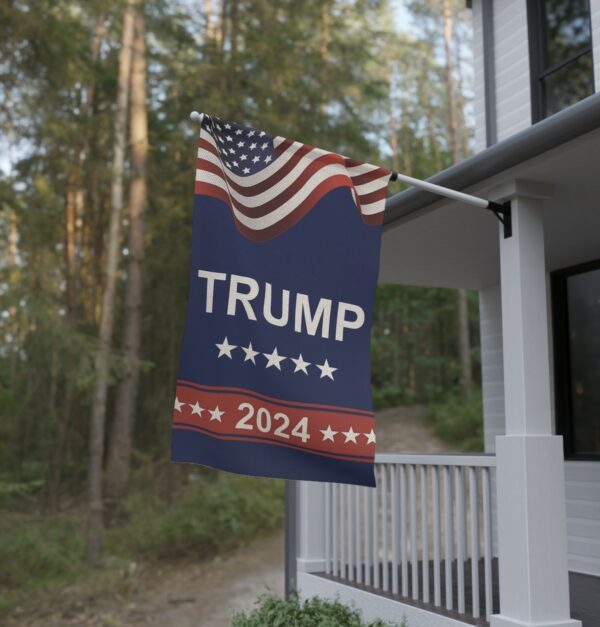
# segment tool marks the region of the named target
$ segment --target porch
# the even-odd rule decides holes
[[[600,623],[600,485],[597,462],[565,460],[562,438],[557,436],[553,383],[552,314],[548,294],[549,272],[599,258],[597,201],[600,182],[595,172],[600,134],[600,95],[596,95],[433,177],[433,182],[512,204],[512,236],[506,238],[492,215],[409,189],[390,200],[382,251],[381,281],[400,284],[475,289],[480,293],[484,406],[486,455],[381,454],[376,457],[377,489],[302,482],[290,489],[289,500],[297,509],[288,509],[289,537],[298,541],[293,571],[301,596],[320,595],[356,604],[366,619],[380,618],[398,623],[405,616],[410,627],[444,627],[470,624],[503,627],[597,627]]]
[[[376,457],[377,487],[372,489],[338,484],[304,484],[300,486],[299,504],[318,497],[322,499],[323,541],[324,556],[322,561],[299,558],[298,584],[304,594],[344,598],[362,608],[366,618],[381,617],[397,621],[404,615],[410,625],[489,625],[491,615],[500,611],[496,526],[492,502],[495,480],[495,456],[448,454],[443,455],[381,454]],[[569,573],[571,617],[582,621],[582,627],[596,627],[600,622],[600,578],[578,573]]]

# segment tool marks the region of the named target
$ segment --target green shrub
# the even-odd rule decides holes
[[[372,387],[372,396],[374,409],[378,410],[390,407],[396,407],[400,405],[410,405],[415,403],[415,395],[409,390],[402,390],[394,386],[385,386],[383,387]]]
[[[41,519],[23,515],[6,517],[0,524],[0,612],[31,596],[32,592],[74,583],[105,589],[124,584],[122,566],[137,559],[154,560],[192,555],[199,558],[230,549],[282,524],[284,513],[284,482],[221,473],[215,478],[199,476],[182,490],[180,498],[173,504],[169,505],[159,500],[149,491],[135,493],[126,501],[127,515],[125,524],[106,530],[104,568],[91,571],[87,569],[84,558],[84,524],[78,515],[56,515]]]
[[[204,557],[222,550],[227,550],[251,539],[256,535],[276,528],[281,525],[284,515],[284,485],[282,481],[225,474],[220,474],[216,480],[199,477],[187,487],[180,501],[175,505],[167,505],[146,494],[136,494],[127,501],[126,508],[129,518],[128,524],[108,530],[107,547],[115,553],[134,555],[149,558],[168,558],[189,555]]]
[[[348,607],[337,601],[326,601],[317,597],[305,600],[302,604],[296,596],[288,601],[284,601],[273,595],[268,594],[260,597],[257,603],[258,607],[249,614],[242,612],[235,615],[232,621],[232,627],[387,627],[393,627],[388,623],[378,620],[368,623],[362,621],[359,611]],[[404,620],[398,627],[407,627]]]
[[[427,407],[427,416],[433,427],[436,435],[450,443],[458,445],[464,452],[483,451],[483,411],[481,390],[473,391],[471,399],[465,402],[456,394],[452,395],[443,402],[432,404]]]
[[[76,574],[83,564],[83,541],[80,525],[72,520],[57,517],[53,519],[28,521],[25,525],[19,519],[0,523],[0,588],[15,589],[33,585],[38,586]]]

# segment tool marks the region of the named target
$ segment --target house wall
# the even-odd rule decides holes
[[[526,0],[474,0],[472,7],[472,14],[474,33],[474,77],[475,147],[477,152],[486,148],[485,87],[483,58],[485,44],[483,35],[482,2],[490,2],[493,6],[494,41],[493,49],[495,77],[497,140],[500,141],[531,125],[530,82]],[[592,0],[599,4],[600,0]]]
[[[489,2],[493,3],[495,75],[497,138],[499,142],[531,125],[531,104],[527,12],[527,0],[475,0],[472,7],[474,58],[474,77],[475,147],[476,151],[483,150],[486,146],[485,92],[484,67],[484,43],[482,13],[482,2]],[[600,92],[600,0],[590,0],[595,87],[596,92]]]
[[[531,125],[530,82],[526,0],[494,0],[494,20],[497,124],[498,142]]]
[[[482,9],[481,1],[473,3],[472,11],[473,31],[474,87],[474,103],[473,101],[475,120],[475,150],[478,152],[486,148],[486,125],[485,102],[484,55]]]
[[[565,461],[565,470],[568,547],[569,570],[600,576],[600,462]],[[502,354],[502,324],[500,286],[495,286],[479,291],[480,309],[481,349],[485,452],[495,452],[495,437],[505,432],[503,359]],[[495,511],[492,519],[496,520]]]

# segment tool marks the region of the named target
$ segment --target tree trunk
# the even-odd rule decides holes
[[[72,413],[73,399],[73,385],[67,380],[65,384],[65,394],[63,400],[63,406],[61,416],[57,423],[50,459],[50,468],[48,486],[48,507],[51,512],[57,512],[60,508],[61,487],[62,479],[62,470],[70,422]]]
[[[469,334],[469,324],[467,292],[465,289],[458,289],[457,294],[458,328],[460,367],[460,389],[462,400],[468,400],[472,392],[472,373]]]
[[[204,0],[203,7],[203,11],[205,23],[204,25],[205,29],[205,42],[209,41],[214,39],[215,35],[215,31],[213,19],[213,0]]]
[[[105,425],[110,353],[113,327],[123,201],[123,178],[130,76],[132,49],[134,14],[134,0],[130,0],[125,6],[123,18],[122,41],[119,59],[118,92],[114,131],[115,135],[112,171],[111,198],[111,209],[107,245],[105,270],[106,276],[102,299],[102,309],[99,333],[99,346],[96,356],[96,383],[93,396],[90,426],[89,447],[89,468],[88,521],[86,555],[89,565],[97,565],[101,558],[103,525],[102,470],[104,450]]]
[[[443,0],[443,21],[444,45],[446,60],[446,82],[448,105],[448,141],[453,163],[458,163],[460,156],[455,91],[453,72],[452,43],[452,18],[450,0]],[[469,330],[468,307],[466,290],[460,288],[457,293],[457,325],[460,372],[460,389],[462,398],[467,401],[470,397],[472,388],[472,377]]]
[[[148,129],[146,99],[146,52],[144,19],[141,9],[135,16],[135,32],[131,73],[131,102],[130,121],[132,178],[130,186],[130,212],[128,245],[129,249],[123,335],[123,353],[126,361],[125,372],[118,386],[114,419],[112,426],[106,473],[106,501],[109,515],[114,512],[115,507],[127,491],[130,473],[133,431],[139,376],[138,364],[140,352],[144,243],[144,216],[147,193],[147,181]]]
[[[81,269],[77,254],[83,245],[83,220],[84,198],[81,173],[85,152],[85,141],[79,141],[75,147],[73,163],[67,179],[67,187],[65,209],[65,261],[67,317],[74,323],[81,316]],[[65,383],[65,392],[62,412],[57,421],[49,464],[48,478],[48,506],[51,511],[57,511],[60,507],[61,479],[65,448],[72,411],[73,399],[72,383],[68,378]],[[91,59],[93,63],[97,61],[104,32],[105,13],[100,13],[97,18],[91,48]],[[92,74],[85,91],[86,96],[82,109],[82,118],[91,113],[95,89],[95,74]],[[66,371],[74,366],[66,364]]]
[[[452,43],[452,39],[453,21],[450,4],[450,0],[443,0],[443,21],[444,43],[446,62],[446,84],[448,107],[448,133],[449,147],[453,163],[458,163],[460,157],[459,153],[458,132],[455,91],[453,72]]]

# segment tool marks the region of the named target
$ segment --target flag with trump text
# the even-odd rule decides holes
[[[214,117],[202,117],[196,172],[189,296],[172,421],[172,461],[198,464],[249,475],[374,486],[375,427],[370,388],[370,326],[378,273],[381,234],[389,170]]]

